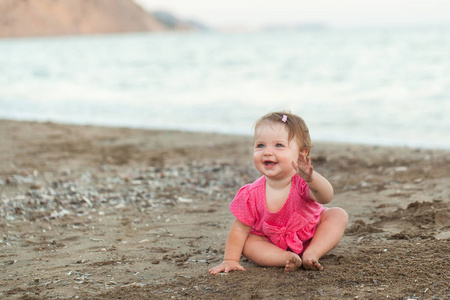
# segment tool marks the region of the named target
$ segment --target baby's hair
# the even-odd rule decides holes
[[[262,117],[256,122],[254,127],[256,132],[258,127],[264,123],[269,122],[279,124],[283,124],[287,127],[289,141],[295,138],[300,150],[307,149],[307,155],[309,155],[312,145],[308,127],[302,118],[296,115],[289,112],[271,112]]]

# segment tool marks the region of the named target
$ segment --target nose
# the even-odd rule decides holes
[[[263,156],[268,156],[273,155],[273,151],[271,147],[265,147],[263,151]]]

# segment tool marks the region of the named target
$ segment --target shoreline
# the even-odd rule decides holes
[[[94,127],[116,129],[141,130],[156,132],[176,132],[192,134],[199,134],[227,136],[233,136],[247,138],[251,138],[252,134],[250,128],[248,134],[236,132],[231,132],[216,130],[183,129],[178,127],[168,128],[149,127],[142,126],[103,124],[77,123],[42,120],[27,120],[8,118],[0,118],[0,122],[14,122],[46,124],[57,124],[67,126]],[[377,143],[366,140],[364,141],[360,138],[352,138],[352,141],[345,141],[334,138],[328,139],[323,139],[317,138],[313,140],[313,144],[324,145],[343,145],[369,147],[379,147],[397,149],[422,150],[432,150],[450,152],[450,145],[433,143],[429,146],[422,145],[415,142],[402,142],[396,139],[386,140]]]
[[[332,182],[336,195],[330,205],[342,207],[349,213],[350,221],[345,236],[338,246],[322,258],[323,272],[301,270],[287,276],[279,268],[262,268],[244,259],[242,263],[248,272],[234,272],[224,276],[209,276],[207,269],[222,260],[226,237],[233,218],[227,207],[239,188],[260,176],[253,167],[251,137],[202,133],[74,125],[0,120],[0,226],[3,234],[0,238],[1,255],[0,296],[42,298],[53,297],[121,298],[138,299],[151,297],[157,299],[178,298],[268,298],[281,296],[313,298],[318,295],[332,299],[355,298],[447,297],[450,293],[446,281],[450,267],[447,257],[450,250],[450,151],[325,143],[315,143],[311,156],[314,168]]]
[[[210,161],[221,158],[227,153],[234,151],[232,159],[247,164],[252,161],[252,137],[248,135],[208,132],[152,129],[141,128],[69,124],[51,122],[23,121],[0,119],[0,152],[0,174],[13,171],[15,164],[21,168],[46,167],[54,168],[55,163],[38,156],[44,156],[52,150],[56,152],[63,152],[58,163],[65,163],[69,167],[80,162],[80,167],[98,167],[105,164],[125,165],[129,164],[133,165],[154,160],[162,160],[174,163],[189,159],[205,159]],[[443,157],[450,156],[450,149],[410,147],[406,146],[390,146],[355,143],[331,142],[313,142],[311,154],[312,159],[325,160],[329,157],[340,157],[348,160],[365,153],[373,158],[386,157],[386,162],[374,161],[370,158],[366,160],[370,166],[376,163],[385,164],[406,157],[414,161],[420,157],[429,160],[431,154]],[[13,156],[22,158],[17,162],[10,162]],[[27,145],[29,151],[24,151],[23,143]],[[16,152],[6,151],[15,148]],[[229,149],[221,149],[224,145]],[[85,157],[77,155],[82,153]]]

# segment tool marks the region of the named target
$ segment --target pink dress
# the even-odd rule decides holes
[[[276,212],[270,212],[266,207],[265,186],[266,180],[264,175],[251,184],[244,185],[237,193],[230,205],[230,209],[233,214],[238,220],[252,228],[250,233],[262,236],[279,247],[284,250],[289,250],[298,254],[302,254],[308,245],[314,234],[317,225],[320,220],[320,215],[325,209],[322,205],[313,200],[309,195],[309,188],[304,180],[297,174],[293,176],[291,188],[288,198],[282,208]]]

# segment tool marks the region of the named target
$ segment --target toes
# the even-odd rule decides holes
[[[322,265],[315,259],[311,259],[313,260],[308,260],[304,262],[304,266],[306,269],[313,270],[322,271],[323,269]]]
[[[301,267],[302,263],[302,260],[298,257],[292,256],[288,261],[287,259],[284,271],[286,273],[288,273],[293,272],[297,270]]]
[[[323,268],[321,264],[316,260],[313,260],[312,263],[314,267],[314,269],[319,271],[323,270]]]

